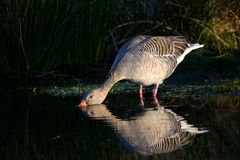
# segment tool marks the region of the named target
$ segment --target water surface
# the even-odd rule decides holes
[[[147,95],[145,98],[145,106],[140,108],[137,94],[110,94],[107,98],[103,105],[91,106],[84,111],[76,107],[80,97],[58,97],[39,95],[35,95],[25,90],[18,91],[1,91],[0,124],[1,124],[0,137],[0,160],[43,159],[62,159],[66,160],[71,159],[165,159],[240,159],[240,131],[239,105],[239,97],[218,95],[201,98],[192,98],[192,95],[179,97],[175,96],[159,95],[159,100],[160,106],[156,107],[152,102],[151,96]]]

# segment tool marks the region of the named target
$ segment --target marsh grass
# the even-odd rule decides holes
[[[239,80],[235,80],[235,81],[226,82],[226,83],[219,85],[215,85],[211,86],[212,91],[215,92],[228,92],[232,93],[236,92],[240,92],[240,82]]]
[[[67,0],[40,1],[26,0],[6,0],[0,2],[0,71],[14,77],[22,78],[23,77],[33,76],[60,71],[67,66],[78,67],[82,70],[92,67],[100,66],[104,68],[112,62],[115,55],[118,50],[124,42],[133,36],[142,34],[159,35],[184,35],[194,42],[198,41],[205,44],[206,48],[213,50],[218,55],[223,55],[227,53],[239,52],[240,35],[239,30],[240,28],[239,11],[240,2],[223,0],[219,1],[212,0],[210,1],[202,0],[195,2],[171,0],[172,1],[164,0],[159,1],[153,0],[126,1],[122,0],[117,1],[111,0]]]

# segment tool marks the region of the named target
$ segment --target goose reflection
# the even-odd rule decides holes
[[[105,105],[101,104],[99,105],[89,106],[86,108],[82,109],[86,115],[95,119],[99,119],[104,120],[107,124],[113,128],[117,136],[124,146],[130,150],[137,152],[143,155],[148,155],[171,152],[179,149],[185,146],[190,143],[197,134],[201,134],[207,132],[207,130],[200,130],[192,125],[188,124],[184,118],[176,114],[170,110],[160,106],[156,108],[152,109],[146,109],[142,112],[138,113],[131,117],[126,120],[122,120],[116,117],[109,111]]]

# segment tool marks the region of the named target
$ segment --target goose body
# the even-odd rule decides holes
[[[181,36],[171,36],[167,37],[161,36],[153,36],[144,35],[140,36],[137,36],[131,39],[123,45],[117,54],[109,73],[105,81],[101,87],[90,92],[83,97],[83,101],[85,105],[99,104],[103,102],[107,94],[111,88],[114,84],[121,80],[129,80],[138,83],[140,86],[140,90],[139,92],[141,100],[142,98],[142,85],[146,86],[153,85],[155,86],[153,90],[153,97],[156,98],[158,86],[167,78],[171,75],[177,66],[184,58],[188,53],[195,49],[203,47],[203,45],[197,44],[192,44],[187,41],[185,37]]]

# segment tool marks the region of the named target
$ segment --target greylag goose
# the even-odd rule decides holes
[[[83,96],[82,100],[79,106],[84,106],[88,105],[101,104],[114,84],[121,80],[129,80],[138,83],[140,86],[139,91],[139,95],[141,100],[143,99],[142,90],[142,86],[154,85],[152,93],[155,102],[157,103],[157,96],[158,86],[167,78],[171,75],[177,66],[184,58],[187,54],[193,50],[200,48],[204,46],[197,43],[193,44],[188,42],[186,38],[182,36],[171,36],[167,37],[163,36],[156,36],[140,35],[142,36],[137,36],[131,39],[122,46],[117,54],[109,73],[106,79],[102,85],[98,88],[91,91]]]

